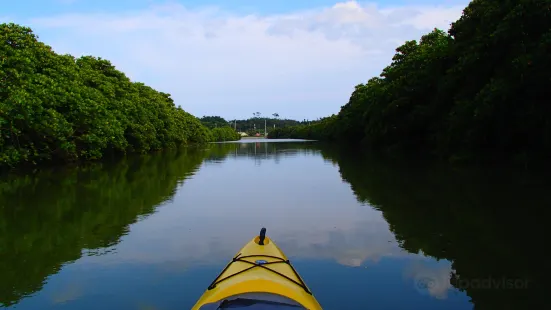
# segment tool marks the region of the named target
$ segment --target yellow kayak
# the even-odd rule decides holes
[[[241,309],[252,310],[285,310],[309,309],[313,310],[322,309],[310,290],[296,271],[284,254],[271,239],[265,236],[266,229],[262,228],[259,236],[257,236],[244,246],[211,284],[191,310]]]

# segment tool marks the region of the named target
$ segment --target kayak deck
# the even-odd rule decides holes
[[[221,283],[223,281],[248,271],[254,268],[261,268],[267,271],[273,272],[273,273],[290,281],[303,288],[307,293],[311,294],[311,293],[303,281],[290,264],[290,261],[280,257],[265,255],[242,255],[240,253],[232,259],[232,263],[228,265],[209,287],[209,289],[215,288],[217,284]]]
[[[322,309],[310,290],[283,253],[268,237],[263,236],[264,228],[260,236],[255,237],[240,250],[209,286],[207,290],[192,309],[196,310],[213,309],[224,309],[224,304],[232,303],[231,308],[235,309],[239,305],[243,306],[248,303],[256,303],[254,307],[247,306],[243,309]],[[260,308],[257,304],[263,304]]]

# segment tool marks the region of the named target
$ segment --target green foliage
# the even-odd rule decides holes
[[[218,127],[211,130],[212,136],[212,140],[216,142],[229,141],[233,141],[240,140],[241,136],[232,128],[227,126],[223,127]]]
[[[310,125],[302,124],[294,126],[275,128],[268,132],[268,138],[272,139],[283,138],[309,139],[316,140],[332,140],[335,136],[334,130],[336,130],[335,123],[337,116],[333,115],[333,116],[310,122]]]
[[[106,60],[89,56],[76,59],[69,55],[58,55],[48,46],[40,42],[30,28],[12,24],[0,24],[0,167],[31,164],[48,161],[64,162],[82,160],[101,159],[104,155],[131,152],[142,153],[188,143],[204,143],[212,139],[209,132],[196,118],[175,105],[169,94],[156,91],[141,83],[133,82]]]
[[[229,141],[233,141],[240,140],[241,136],[235,131],[225,119],[219,116],[203,116],[200,120],[203,125],[210,129],[211,136],[210,140],[216,142]]]
[[[228,127],[234,128],[238,132],[244,132],[251,136],[264,133],[265,125],[268,132],[272,131],[275,128],[282,128],[299,125],[307,123],[306,119],[302,122],[288,119],[279,119],[279,113],[273,113],[274,118],[261,118],[259,112],[253,113],[255,117],[243,120],[234,120],[228,121],[219,116],[205,116],[200,119],[201,123],[210,129],[213,129],[221,127]],[[224,141],[237,140],[237,137],[231,136],[230,140],[220,140],[215,137],[214,136],[213,141]]]
[[[203,125],[210,129],[227,126],[229,125],[228,121],[227,121],[223,118],[219,116],[203,116],[200,120]]]
[[[264,133],[264,126],[266,121],[267,132],[273,131],[275,125],[275,129],[286,127],[299,125],[303,123],[299,121],[288,119],[279,119],[279,114],[275,113],[274,118],[256,117],[251,118],[242,120],[233,120],[229,122],[232,127],[235,121],[236,129],[239,132],[245,132],[251,134],[260,133]]]
[[[547,102],[551,95],[551,81],[548,76],[551,69],[551,9],[547,0],[473,0],[464,11],[462,17],[452,25],[448,33],[435,29],[422,37],[420,41],[409,41],[397,48],[391,64],[384,69],[381,75],[357,86],[348,103],[342,107],[335,120],[322,126],[318,124],[282,130],[269,136],[303,138],[319,137],[326,140],[336,140],[351,144],[362,144],[374,149],[412,151],[452,158],[466,159],[484,154],[504,154],[525,156],[551,154],[551,107]]]

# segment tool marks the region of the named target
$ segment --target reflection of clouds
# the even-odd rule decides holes
[[[79,299],[83,294],[84,291],[82,283],[78,282],[74,282],[61,289],[55,291],[50,300],[55,304],[60,304]]]
[[[407,255],[398,245],[381,212],[357,201],[348,183],[342,182],[337,166],[327,164],[319,154],[314,155],[296,151],[281,144],[278,150],[294,153],[276,166],[273,162],[251,168],[250,161],[237,157],[226,157],[221,165],[204,166],[174,195],[172,203],[163,206],[162,211],[151,215],[148,219],[131,226],[131,231],[117,247],[117,253],[99,258],[88,258],[88,262],[104,264],[154,264],[163,270],[170,270],[177,273],[202,265],[222,264],[228,261],[241,247],[258,233],[261,227],[266,227],[268,234],[291,259],[319,259],[332,260],[346,266],[359,266],[368,261],[378,262],[381,258]]]
[[[369,260],[377,263],[383,257],[406,255],[397,245],[392,234],[388,228],[388,224],[381,219],[383,218],[377,218],[377,212],[373,212],[371,219],[359,219],[349,227],[322,227],[309,233],[304,233],[298,236],[295,232],[290,232],[285,235],[278,244],[291,256],[299,258],[319,259],[331,259],[343,265],[357,267]]]
[[[377,263],[383,257],[407,255],[398,246],[385,223],[367,222],[350,223],[348,227],[341,224],[338,229],[334,228],[332,223],[317,222],[316,227],[304,227],[282,222],[273,222],[268,226],[268,235],[273,238],[277,245],[292,259],[330,259],[347,266],[359,266],[369,260]],[[236,225],[225,233],[217,229],[205,230],[195,226],[187,235],[183,233],[181,239],[177,239],[178,233],[171,234],[160,244],[158,240],[145,238],[121,244],[121,250],[115,255],[96,261],[102,264],[137,263],[157,264],[161,272],[174,273],[183,272],[190,268],[229,260],[247,242],[256,234],[261,226],[254,225]],[[149,243],[155,243],[163,248],[152,247]],[[213,226],[224,225],[213,221]],[[140,242],[147,245],[143,247],[139,247]]]
[[[448,292],[452,287],[450,283],[451,271],[451,265],[448,264],[444,265],[437,265],[424,263],[420,261],[415,261],[404,271],[407,279],[412,280],[412,284],[421,294],[428,294],[438,299],[446,299],[448,295]]]
[[[102,264],[135,263],[157,264],[172,268],[175,261],[181,261],[183,266],[194,266],[224,262],[232,256],[264,226],[268,233],[290,258],[329,259],[348,266],[358,266],[368,260],[376,262],[383,257],[404,255],[380,212],[357,202],[348,184],[342,182],[337,167],[326,165],[320,156],[316,159],[304,154],[296,154],[276,166],[268,165],[252,168],[249,161],[243,161],[238,158],[226,158],[230,163],[225,170],[215,166],[204,166],[174,196],[172,204],[163,207],[163,211],[151,215],[148,220],[132,225],[131,231],[117,247],[117,253],[96,261]]]

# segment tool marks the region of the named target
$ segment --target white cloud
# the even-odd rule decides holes
[[[449,24],[460,16],[463,6],[437,7],[422,7],[408,6],[382,9],[373,4],[364,4],[350,1],[336,4],[332,7],[316,9],[283,15],[236,15],[213,8],[190,10],[178,4],[151,7],[149,10],[107,14],[72,14],[32,19],[30,24],[46,43],[51,45],[59,52],[78,55],[89,54],[109,59],[130,77],[172,94],[176,102],[195,115],[216,114],[229,118],[247,117],[256,110],[268,114],[278,112],[281,116],[300,119],[324,116],[337,112],[347,100],[355,85],[379,74],[381,69],[388,64],[399,42],[418,38],[435,27],[447,28]]]
[[[404,275],[406,279],[413,279],[412,284],[417,291],[422,294],[427,294],[438,299],[447,299],[449,291],[453,288],[450,282],[451,274],[452,272],[451,263],[447,262],[437,264],[418,261],[413,261],[405,270]]]

